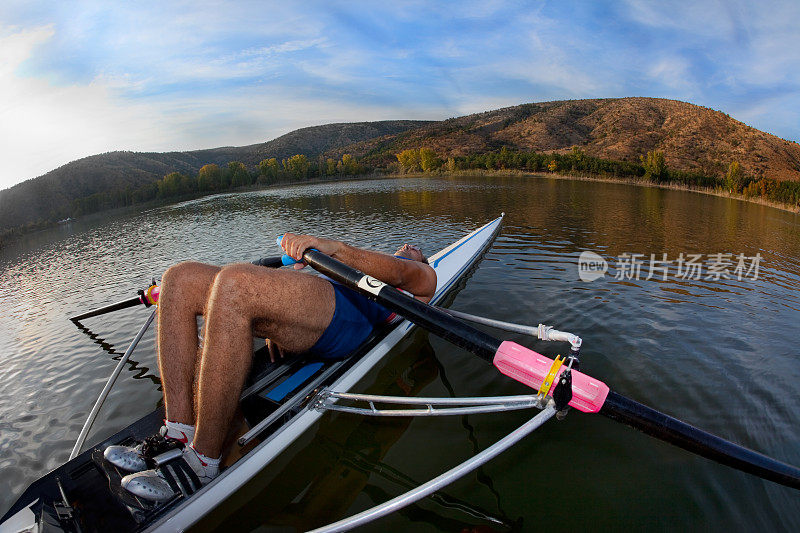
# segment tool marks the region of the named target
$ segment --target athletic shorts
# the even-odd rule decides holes
[[[351,353],[369,337],[375,326],[388,323],[394,318],[394,314],[381,305],[338,283],[331,281],[335,295],[335,308],[332,320],[320,338],[309,351],[315,355],[328,359],[342,359]]]

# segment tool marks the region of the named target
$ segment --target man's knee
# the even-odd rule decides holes
[[[168,268],[162,276],[162,284],[172,282],[190,279],[196,275],[203,269],[208,267],[209,265],[193,261],[187,261],[178,263]]]
[[[213,289],[215,303],[222,303],[240,308],[249,307],[256,295],[269,293],[268,287],[271,282],[271,271],[245,263],[240,263],[223,266],[214,278]]]
[[[162,294],[180,294],[184,296],[189,296],[193,293],[206,294],[214,275],[220,268],[198,262],[188,261],[171,266],[167,269],[162,276],[161,283]]]

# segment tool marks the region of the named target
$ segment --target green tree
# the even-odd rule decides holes
[[[668,170],[665,161],[665,157],[663,151],[648,151],[646,157],[640,156],[643,165],[645,170],[645,179],[658,182],[668,180]]]
[[[337,163],[334,159],[330,158],[329,157],[326,161],[326,174],[330,176],[334,175],[336,172]]]
[[[731,193],[736,192],[741,192],[746,186],[744,175],[739,162],[733,161],[730,165],[724,181],[726,187]]]
[[[200,191],[211,191],[220,189],[221,185],[221,172],[219,168],[216,164],[206,164],[198,172],[197,184]]]
[[[177,173],[172,173],[165,176],[160,180],[157,181],[158,191],[158,197],[163,198],[172,196],[176,194],[180,176],[175,179]]]
[[[228,171],[230,182],[232,187],[237,187],[246,186],[251,184],[251,177],[247,169],[243,163],[236,161],[228,162]]]
[[[258,182],[263,184],[266,183],[274,183],[278,178],[278,169],[279,171],[278,163],[276,158],[263,159],[258,165],[259,173]]]
[[[343,154],[341,161],[341,173],[347,175],[353,175],[363,173],[364,169],[362,165],[356,161],[356,160],[352,155],[348,154]]]
[[[401,166],[402,172],[412,172],[420,170],[420,151],[416,149],[407,149],[396,155],[396,156]]]
[[[173,172],[163,177],[162,179],[157,181],[158,193],[158,197],[162,198],[166,198],[188,193],[192,190],[192,181],[187,177],[177,172]]]
[[[501,169],[505,169],[511,167],[511,155],[507,147],[503,146],[500,151],[496,159],[496,163]]]
[[[419,149],[419,155],[420,165],[421,169],[425,172],[429,172],[433,171],[437,169],[441,166],[441,161],[436,154],[432,149],[423,147]]]
[[[308,176],[309,162],[306,156],[302,154],[297,154],[284,161],[283,162],[284,169],[292,175],[296,179],[304,179]]]
[[[586,170],[587,162],[587,158],[585,153],[577,146],[573,146],[571,151],[572,165],[572,170]]]

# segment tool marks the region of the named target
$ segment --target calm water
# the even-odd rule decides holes
[[[35,235],[0,252],[0,507],[3,513],[30,481],[66,460],[85,417],[121,353],[147,316],[145,309],[133,309],[85,321],[90,331],[81,332],[65,318],[72,314],[130,296],[174,262],[186,259],[225,263],[275,254],[274,236],[287,230],[319,233],[387,251],[409,239],[432,251],[506,211],[506,223],[495,244],[451,306],[505,320],[550,324],[583,336],[583,369],[621,393],[694,424],[792,464],[800,464],[800,362],[797,341],[800,326],[800,217],[778,210],[710,196],[617,185],[526,178],[392,179],[306,186],[207,198],[127,216],[73,224]],[[495,461],[432,498],[362,530],[501,531],[508,529],[480,516],[534,531],[545,518],[550,529],[727,529],[731,531],[800,530],[800,493],[698,458],[601,417],[573,412],[562,422],[553,421]],[[462,461],[519,426],[534,413],[518,412],[444,419],[372,420],[349,416],[328,416],[286,455],[228,501],[204,523],[202,529],[289,531],[320,525],[382,502]],[[527,392],[482,361],[419,331],[361,383],[360,390],[394,395],[457,396],[519,394]],[[761,257],[758,280],[685,280],[643,279],[616,280],[610,275],[589,284],[578,279],[578,255],[588,249],[614,263],[624,253],[680,255],[727,253]],[[112,392],[88,441],[95,442],[151,410],[161,398],[151,330]],[[506,333],[506,337],[553,356],[565,349]]]

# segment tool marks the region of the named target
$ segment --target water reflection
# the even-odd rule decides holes
[[[624,394],[789,463],[800,464],[800,430],[796,423],[800,370],[796,340],[800,329],[800,216],[759,205],[686,192],[544,178],[444,176],[300,186],[210,197],[146,211],[91,217],[36,234],[0,250],[0,464],[7,490],[0,491],[0,511],[30,482],[66,459],[89,409],[115,364],[116,346],[128,345],[146,316],[134,308],[86,321],[96,338],[77,331],[67,317],[132,294],[177,261],[190,259],[222,264],[276,254],[275,236],[286,231],[318,233],[388,252],[410,239],[431,253],[504,211],[508,214],[501,236],[452,306],[503,320],[551,324],[584,337],[584,368]],[[541,497],[537,480],[555,457],[564,458],[546,488],[561,499],[580,501],[555,529],[660,529],[667,520],[674,529],[800,530],[800,504],[794,492],[701,460],[600,418],[571,414],[564,423],[550,424],[469,479],[448,489],[449,496],[502,519],[533,524],[552,513],[552,499]],[[288,469],[289,456],[252,489],[234,497],[231,509],[247,509],[238,519],[246,529],[272,524],[268,508],[290,523],[322,523],[326,499],[308,493],[289,500],[265,488],[273,482],[290,487],[295,474],[311,485],[344,494],[348,479],[361,490],[332,505],[335,513],[356,512],[402,489],[377,473],[386,464],[414,480],[427,480],[521,425],[523,414],[428,422],[418,419],[398,428],[339,417],[330,421],[328,448],[300,445],[308,464],[322,464],[323,471]],[[577,259],[587,249],[610,260],[623,254],[762,254],[759,280],[653,279],[579,281]],[[488,365],[433,337],[429,340],[435,357],[415,370],[415,394],[468,396],[524,393],[524,389],[494,372]],[[135,353],[136,361],[118,382],[88,440],[98,440],[152,410],[161,399],[155,369],[154,331],[149,331]],[[364,530],[407,529],[423,524],[431,531],[478,523],[460,512],[426,500],[410,515],[392,516]],[[511,339],[554,357],[560,348],[510,335]],[[346,471],[353,474],[339,485],[316,476]],[[391,436],[387,444],[375,444],[384,431]],[[359,390],[377,382],[374,373]],[[383,388],[392,386],[407,364]],[[113,358],[98,351],[105,344]]]

